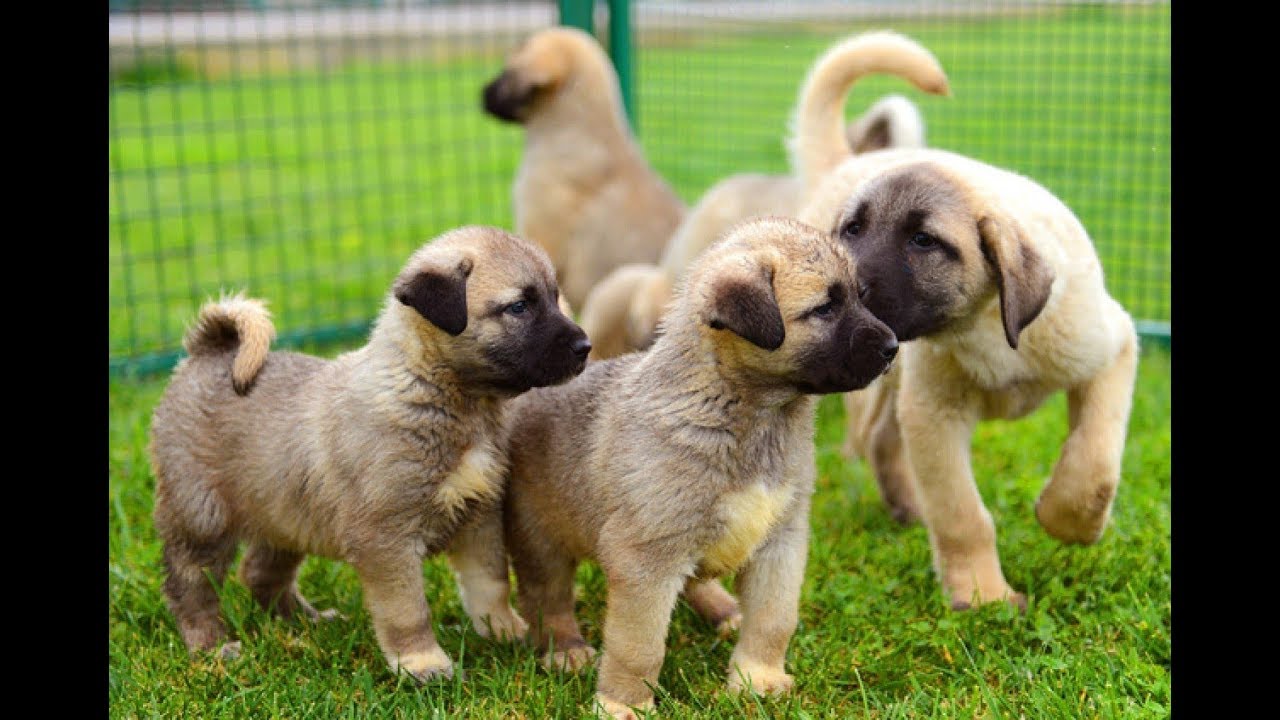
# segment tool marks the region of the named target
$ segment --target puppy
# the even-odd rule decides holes
[[[575,568],[583,558],[598,561],[608,580],[608,601],[597,690],[597,703],[616,717],[635,717],[630,707],[650,708],[664,654],[664,636],[677,597],[683,588],[695,609],[714,623],[736,614],[736,602],[714,579],[734,572],[741,601],[740,639],[731,659],[728,687],[770,693],[787,691],[793,680],[784,670],[785,651],[794,629],[807,550],[809,501],[815,476],[813,436],[817,395],[863,387],[886,369],[898,346],[893,334],[858,303],[851,262],[841,247],[818,231],[788,218],[763,218],[740,225],[696,260],[664,321],[665,328],[649,351],[591,363],[579,378],[559,388],[533,391],[510,405],[510,486],[503,506],[506,543],[516,575],[520,611],[531,623],[529,639],[547,652],[546,665],[579,668],[595,655],[582,637],[573,614]],[[488,582],[495,587],[507,580],[500,572]]]
[[[503,71],[483,88],[484,110],[501,120],[525,126],[525,147],[513,190],[516,232],[541,246],[552,259],[564,295],[572,306],[580,309],[589,289],[614,268],[625,263],[654,263],[687,210],[683,202],[648,164],[625,118],[617,76],[609,59],[592,36],[575,28],[559,27],[538,31],[510,56]]]
[[[506,400],[530,388],[562,382],[582,370],[590,346],[583,332],[558,310],[555,274],[545,255],[532,244],[495,228],[469,227],[451,231],[419,249],[398,275],[365,346],[329,360],[291,352],[267,352],[274,330],[262,302],[237,297],[206,305],[183,342],[189,356],[179,364],[154,414],[150,450],[156,479],[155,526],[164,543],[165,594],[186,646],[192,653],[217,647],[226,636],[213,581],[220,583],[241,539],[249,542],[238,574],[259,602],[282,616],[322,617],[299,592],[295,574],[306,553],[344,560],[357,570],[381,650],[391,668],[421,680],[452,673],[452,661],[436,642],[423,589],[422,558],[445,551],[465,590],[462,603],[480,635],[521,636],[525,624],[482,579],[506,566],[499,525],[480,510],[499,502],[506,463],[500,413]],[[238,641],[222,647],[225,655],[238,654]]]
[[[1106,292],[1101,264],[1085,228],[1059,199],[1030,179],[954,153],[927,149],[885,150],[854,156],[841,133],[840,101],[860,69],[851,65],[842,73],[808,79],[796,123],[796,147],[812,190],[800,219],[833,232],[855,258],[862,301],[905,342],[901,360],[893,372],[864,391],[847,396],[850,446],[871,461],[882,495],[899,521],[922,517],[928,529],[936,571],[954,609],[1003,599],[1025,607],[1025,597],[1006,583],[996,552],[994,524],[978,493],[969,462],[971,433],[980,419],[1024,417],[1056,391],[1067,391],[1070,431],[1052,475],[1036,503],[1036,518],[1051,535],[1066,543],[1093,544],[1103,532],[1117,487],[1136,370],[1137,337],[1130,315]],[[852,42],[901,43],[901,37],[876,33]]]
[[[748,173],[731,176],[712,186],[687,215],[667,245],[659,264],[644,271],[633,268],[604,277],[588,296],[583,306],[582,326],[594,344],[593,358],[600,359],[648,347],[672,289],[694,258],[736,222],[764,215],[796,216],[805,197],[805,184],[793,151],[791,175]],[[893,45],[843,42],[817,59],[809,74],[820,79],[849,66],[859,67],[859,75],[878,72],[898,74],[927,92],[946,95],[949,91],[945,74],[929,50],[909,41]],[[917,107],[902,95],[889,95],[881,99],[843,130],[850,148],[858,154],[890,147],[924,147],[924,123]]]

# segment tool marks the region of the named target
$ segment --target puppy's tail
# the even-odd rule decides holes
[[[238,394],[245,395],[266,359],[275,331],[270,314],[263,301],[244,297],[241,292],[206,304],[202,307],[194,324],[185,335],[183,345],[188,354],[194,357],[219,353],[238,348],[232,366],[233,387]]]
[[[852,153],[844,125],[843,110],[847,94],[854,83],[866,74],[885,73],[901,76],[925,92],[942,95],[951,94],[945,73],[932,53],[913,40],[892,31],[878,31],[859,35],[841,42],[824,53],[812,67],[802,87],[791,125],[791,133],[788,145],[793,171],[804,179],[806,188],[812,188],[819,179]]]

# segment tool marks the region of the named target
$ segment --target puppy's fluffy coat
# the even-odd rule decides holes
[[[573,616],[573,570],[582,559],[596,559],[608,579],[608,602],[597,696],[599,704],[617,717],[634,717],[629,707],[651,707],[670,613],[682,588],[696,609],[715,623],[736,614],[736,604],[714,578],[736,572],[741,604],[741,635],[730,664],[729,687],[768,692],[787,691],[793,680],[784,670],[785,649],[794,630],[807,549],[809,500],[815,475],[813,438],[816,395],[863,387],[884,370],[898,348],[893,334],[858,303],[851,263],[840,246],[815,229],[785,218],[765,218],[742,224],[696,260],[651,350],[590,364],[580,377],[560,388],[535,390],[510,405],[510,483],[504,505],[504,528],[515,571],[520,610],[531,623],[531,638],[541,648],[555,647],[545,662],[577,668],[593,659]],[[490,582],[504,583],[507,575],[497,573]]]
[[[467,523],[501,497],[506,460],[501,414],[504,401],[532,387],[561,382],[582,370],[589,347],[583,332],[559,311],[554,273],[544,253],[525,241],[495,228],[468,227],[449,232],[418,250],[397,277],[366,346],[329,360],[291,352],[267,352],[274,328],[261,302],[237,297],[206,305],[184,340],[189,356],[178,365],[153,417],[151,453],[156,479],[155,526],[164,544],[165,596],[191,652],[216,648],[227,637],[212,579],[220,583],[241,539],[249,541],[238,575],[261,604],[280,614],[322,617],[299,592],[295,573],[307,553],[345,560],[358,572],[380,646],[390,666],[419,680],[452,673],[452,661],[436,642],[425,597],[421,562],[425,556],[446,551],[464,589],[463,603],[478,632],[518,636],[525,628],[501,591],[483,581],[497,568],[507,568],[498,524]],[[224,645],[224,653],[238,653],[239,642]]]
[[[609,59],[593,36],[575,28],[555,27],[534,33],[509,57],[501,74],[483,88],[483,106],[493,117],[524,125],[525,145],[513,190],[516,233],[540,245],[550,255],[566,299],[573,308],[580,308],[590,288],[614,268],[625,263],[656,263],[667,241],[687,211],[684,204],[646,160],[625,118],[617,76]]]
[[[710,188],[687,214],[668,243],[658,264],[629,264],[604,277],[591,291],[581,307],[582,326],[594,344],[592,358],[599,359],[649,347],[673,289],[693,259],[737,222],[764,215],[795,216],[802,207],[806,187],[797,158],[793,152],[791,175],[745,173],[727,177]],[[808,76],[820,79],[856,66],[858,74],[895,73],[928,93],[948,94],[946,75],[928,50],[910,41],[896,44],[839,43],[816,60]],[[924,124],[917,107],[904,97],[891,94],[878,101],[844,130],[845,139],[854,154],[892,147],[924,147]]]
[[[1024,606],[1025,598],[1006,583],[996,552],[994,524],[977,491],[969,461],[971,433],[984,418],[1016,418],[1031,412],[1055,391],[1067,391],[1070,431],[1057,464],[1036,505],[1036,518],[1051,535],[1067,543],[1093,543],[1104,529],[1117,486],[1136,369],[1137,338],[1131,318],[1106,291],[1101,264],[1085,228],[1059,199],[1030,179],[954,153],[927,149],[892,149],[853,156],[843,136],[839,106],[861,67],[847,66],[837,72],[807,79],[796,121],[795,150],[810,192],[800,219],[829,230],[846,245],[855,261],[864,302],[905,344],[894,371],[865,390],[847,395],[849,448],[870,459],[886,503],[902,522],[923,516],[932,545],[935,568],[954,608],[1004,599]],[[849,42],[890,46],[906,40],[890,33],[874,33]]]

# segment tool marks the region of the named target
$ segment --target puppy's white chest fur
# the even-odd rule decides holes
[[[756,482],[747,487],[724,495],[716,506],[717,518],[722,529],[719,535],[705,551],[699,567],[700,574],[714,576],[732,573],[741,567],[752,555],[782,518],[790,506],[796,491],[794,484],[768,485],[763,482]]]
[[[504,456],[487,440],[486,440],[471,447],[465,452],[456,468],[439,485],[433,497],[433,502],[437,509],[453,518],[462,511],[469,500],[495,500],[501,493],[504,468]]]

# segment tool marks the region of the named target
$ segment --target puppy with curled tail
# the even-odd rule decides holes
[[[484,583],[493,570],[506,568],[499,527],[483,510],[500,502],[506,463],[502,409],[508,400],[531,388],[563,382],[583,369],[590,346],[583,332],[558,309],[555,275],[545,254],[534,245],[496,228],[468,227],[448,232],[417,250],[397,276],[365,346],[329,360],[293,352],[268,352],[274,329],[263,302],[237,296],[206,304],[184,340],[189,356],[178,364],[154,413],[149,450],[156,479],[154,521],[163,545],[166,600],[190,653],[219,649],[226,657],[239,654],[240,641],[228,641],[214,585],[223,579],[241,541],[248,542],[238,575],[262,606],[283,617],[332,618],[337,613],[316,610],[297,588],[297,570],[308,553],[341,560],[356,568],[382,653],[390,667],[419,681],[453,674],[453,662],[436,641],[423,588],[422,559],[445,551],[461,585],[463,606],[479,634],[511,637],[524,634],[525,623],[508,605],[505,587]]]
[[[583,303],[582,323],[594,345],[593,358],[601,359],[649,346],[673,288],[693,259],[737,222],[764,215],[797,216],[806,197],[807,175],[824,172],[830,163],[817,147],[804,152],[790,144],[791,175],[745,173],[727,177],[709,188],[686,216],[666,246],[660,263],[643,268],[631,266],[603,278]],[[824,133],[815,136],[830,142],[830,157],[873,152],[888,148],[925,147],[924,122],[918,107],[899,94],[884,96],[852,123],[844,125],[844,101],[849,88],[861,77],[874,73],[897,74],[927,93],[950,94],[945,73],[933,55],[914,41],[894,33],[882,32],[856,36],[836,44],[816,60],[805,79],[792,119],[793,126],[803,118],[812,128],[825,127],[824,123],[835,123],[837,140]]]
[[[969,460],[972,431],[981,419],[1023,417],[1055,392],[1066,391],[1069,408],[1069,434],[1053,472],[1036,503],[1036,517],[1048,533],[1065,543],[1088,544],[1097,541],[1106,525],[1117,485],[1136,370],[1137,336],[1130,315],[1106,292],[1101,262],[1087,232],[1065,203],[1030,178],[958,154],[935,149],[889,149],[856,156],[840,136],[837,108],[847,86],[817,83],[805,93],[792,142],[810,188],[799,219],[825,229],[846,246],[855,262],[862,302],[903,341],[902,357],[891,373],[847,397],[847,449],[868,459],[892,516],[905,523],[921,518],[928,529],[935,570],[953,609],[1004,600],[1025,608],[1026,598],[1006,582],[996,551],[994,523],[978,493]],[[878,46],[900,46],[904,39],[883,36],[865,41]]]

